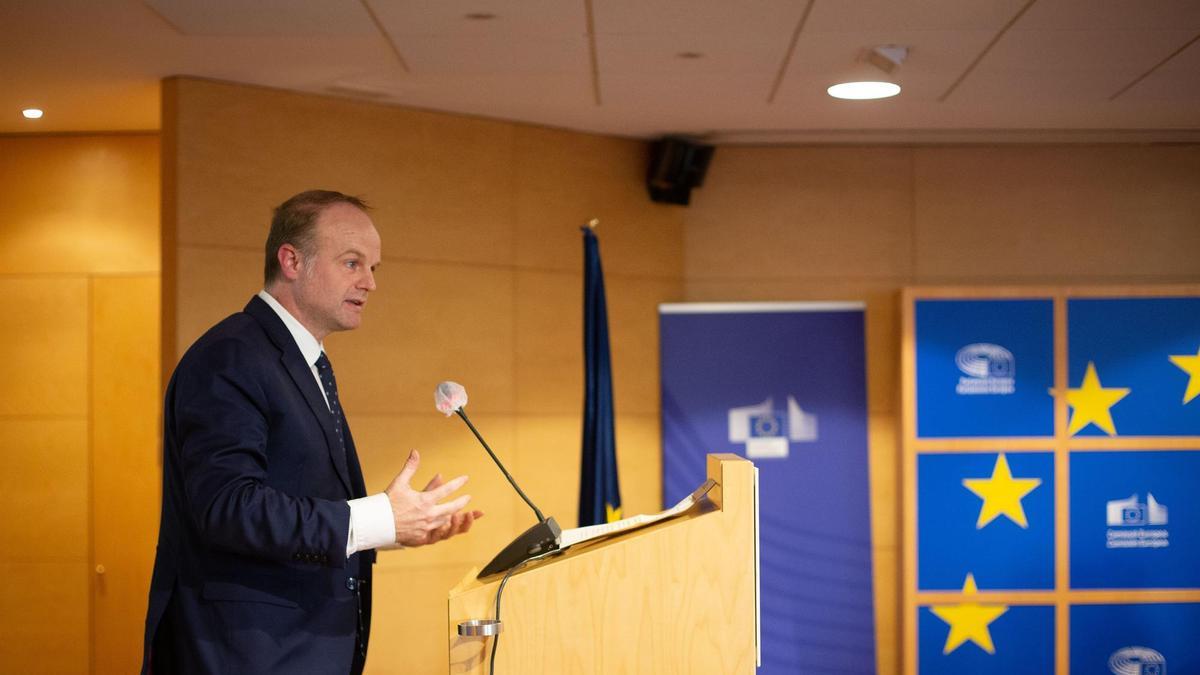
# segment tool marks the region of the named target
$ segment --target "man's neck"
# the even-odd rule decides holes
[[[322,342],[327,333],[317,331],[305,319],[289,289],[276,283],[267,286],[263,291],[269,295],[298,323],[319,342]]]

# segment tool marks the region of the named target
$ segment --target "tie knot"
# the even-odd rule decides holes
[[[316,367],[321,370],[331,370],[331,365],[325,353],[322,351],[315,363]]]

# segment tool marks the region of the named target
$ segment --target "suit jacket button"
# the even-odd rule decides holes
[[[356,580],[353,576],[346,579],[346,586],[348,590],[353,591],[356,589]]]

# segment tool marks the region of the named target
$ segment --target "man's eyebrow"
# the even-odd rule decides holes
[[[366,259],[367,257],[365,253],[355,248],[350,248],[343,251],[338,257],[339,258],[343,257],[349,254],[351,254],[359,258]],[[372,265],[372,269],[378,268],[382,264],[382,260]]]

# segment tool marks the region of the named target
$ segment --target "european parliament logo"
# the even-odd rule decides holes
[[[1149,648],[1137,646],[1130,646],[1118,650],[1111,655],[1108,663],[1110,671],[1115,675],[1166,675],[1166,661],[1162,654],[1155,650]]]
[[[1152,603],[1090,604],[1073,604],[1069,611],[1070,642],[1069,673],[1128,675],[1166,675],[1168,663],[1175,675],[1200,673],[1200,641],[1196,640],[1195,627],[1200,625],[1200,603],[1156,602]]]
[[[914,317],[917,438],[1014,437],[1050,437],[1055,432],[1054,369],[1054,301],[1048,298],[1012,300],[951,300],[933,299],[916,301]]]
[[[787,396],[786,411],[778,411],[774,409],[773,398],[769,397],[761,403],[749,406],[731,408],[728,412],[728,437],[730,442],[745,444],[747,459],[779,459],[789,457],[791,442],[814,442],[818,440],[818,420],[816,415],[803,410],[792,396]]]
[[[956,366],[964,374],[959,378],[956,388],[957,395],[1010,395],[1015,393],[1015,358],[1009,350],[999,345],[988,343],[973,343],[960,348],[955,357]]]

